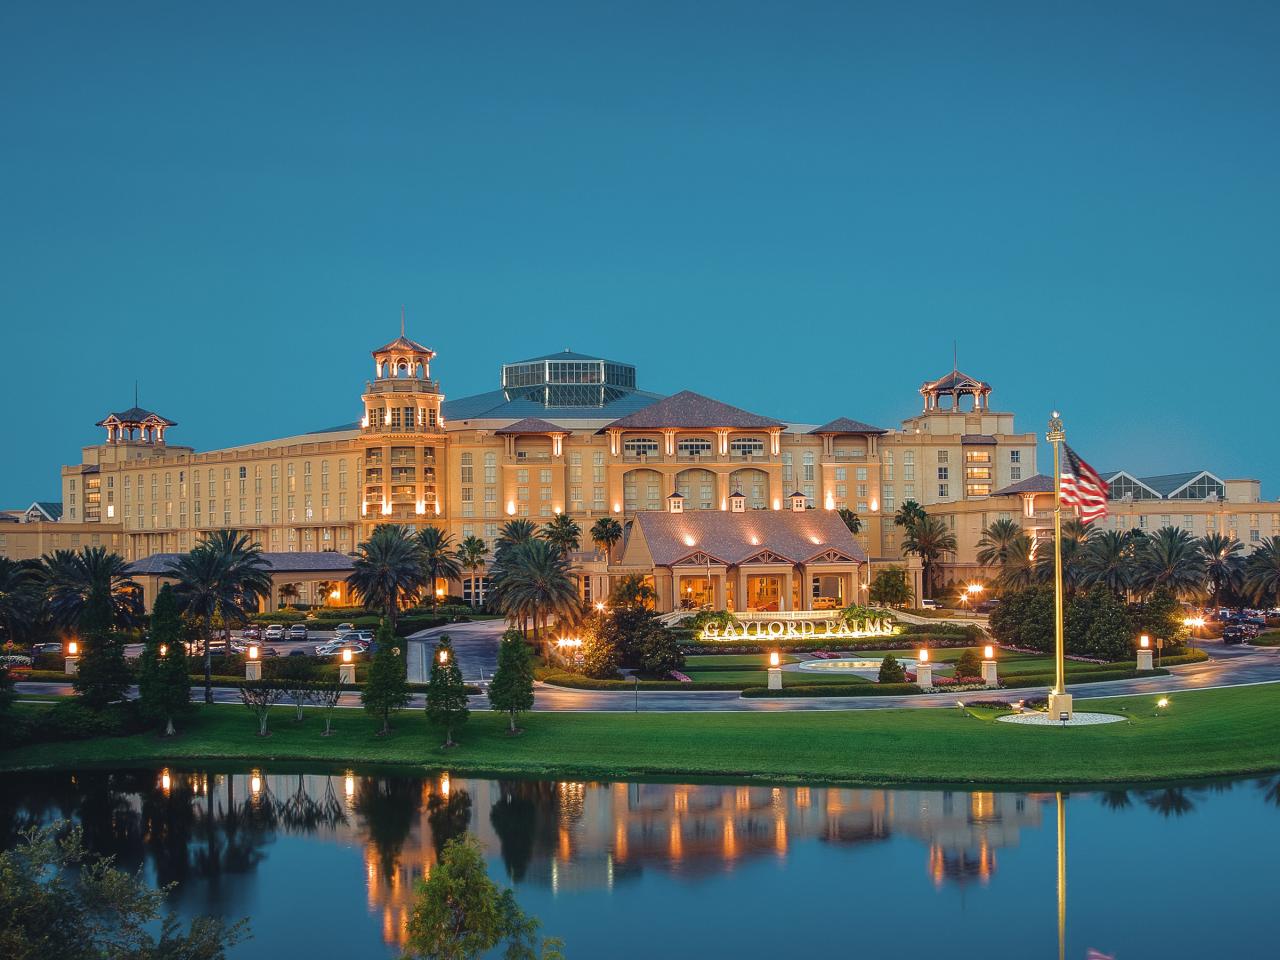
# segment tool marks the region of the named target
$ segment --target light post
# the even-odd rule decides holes
[[[262,664],[259,658],[259,647],[255,644],[248,646],[247,657],[245,663],[245,674],[246,680],[253,681],[261,680],[262,676]]]
[[[783,685],[782,682],[782,673],[780,661],[780,655],[778,651],[771,651],[769,655],[769,662],[767,688],[770,690],[781,690]]]
[[[994,657],[994,645],[985,645],[983,652],[983,660],[981,665],[983,682],[986,687],[998,687],[998,671],[997,664]]]
[[[933,664],[929,660],[929,648],[922,648],[918,651],[916,668],[917,684],[922,690],[932,690],[933,686],[932,677]]]
[[[64,661],[64,670],[67,675],[75,676],[78,672],[79,652],[79,647],[77,641],[71,639],[67,644],[66,655]]]
[[[341,655],[342,661],[339,668],[339,675],[340,683],[347,685],[356,685],[356,668],[353,659],[353,651],[349,648],[343,648]]]
[[[1149,635],[1144,634],[1139,637],[1139,643],[1137,653],[1137,670],[1140,672],[1153,670],[1151,643]]]

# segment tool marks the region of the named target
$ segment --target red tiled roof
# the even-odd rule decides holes
[[[887,430],[845,417],[840,417],[809,431],[809,435],[836,434],[887,434]]]
[[[735,565],[767,549],[793,563],[804,563],[830,550],[834,550],[856,562],[863,563],[867,557],[837,513],[824,510],[809,510],[802,513],[778,510],[756,510],[740,513],[712,510],[702,510],[675,514],[657,511],[639,511],[635,521],[643,535],[655,566],[670,566],[698,552],[703,552],[728,565]]]
[[[542,419],[534,417],[526,417],[494,431],[495,435],[520,434],[569,433],[566,429]]]
[[[760,416],[690,391],[683,391],[614,421],[606,429],[620,428],[629,429],[684,428],[723,428],[760,429],[785,426],[778,421]]]

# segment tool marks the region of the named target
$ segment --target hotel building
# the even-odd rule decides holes
[[[992,385],[956,370],[919,386],[920,410],[893,429],[870,425],[840,411],[824,424],[788,423],[686,390],[667,397],[640,389],[636,367],[628,363],[566,351],[503,365],[494,391],[449,400],[431,370],[435,352],[403,334],[372,352],[372,375],[360,396],[358,421],[339,427],[206,452],[172,442],[176,421],[136,406],[102,418],[103,441],[83,448],[79,462],[61,468],[62,514],[14,511],[0,521],[0,555],[31,558],[53,549],[103,545],[158,572],[166,555],[188,551],[207,531],[230,527],[252,535],[304,602],[347,602],[338,558],[308,555],[351,553],[378,523],[437,524],[457,539],[474,534],[492,545],[504,521],[520,517],[541,523],[566,512],[583,527],[583,550],[576,556],[584,598],[600,596],[618,575],[637,572],[653,577],[665,608],[685,599],[733,608],[808,609],[857,600],[873,566],[905,562],[894,511],[912,499],[953,526],[959,545],[943,577],[969,575],[982,529],[995,518],[1012,517],[1040,538],[1051,525],[1051,482],[1037,471],[1037,433],[1017,431],[1013,414],[991,408]],[[1151,529],[1173,522],[1198,534],[1217,529],[1249,542],[1280,532],[1280,504],[1261,502],[1257,481],[1223,481],[1208,472],[1148,479],[1116,472],[1112,523]],[[624,522],[629,536],[608,559],[592,549],[587,531],[606,515]],[[835,512],[843,507],[858,513],[863,528],[851,536]],[[470,582],[447,587],[466,596]]]

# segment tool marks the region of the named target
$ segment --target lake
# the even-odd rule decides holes
[[[494,879],[514,888],[522,908],[543,921],[544,933],[563,937],[569,958],[788,957],[799,948],[818,956],[915,957],[1058,956],[1059,908],[1064,910],[1066,957],[1084,958],[1090,948],[1121,959],[1270,954],[1275,940],[1276,858],[1280,851],[1280,778],[1072,793],[517,781],[273,766],[265,769],[158,769],[5,775],[0,810],[6,845],[23,825],[66,817],[84,824],[88,846],[159,883],[177,883],[172,903],[180,914],[210,913],[251,919],[253,938],[232,952],[236,958],[396,956],[402,940],[415,881],[431,868],[444,841],[469,829],[481,840]]]

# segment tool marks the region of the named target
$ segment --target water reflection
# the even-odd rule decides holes
[[[1063,950],[1066,902],[1066,811],[1071,798],[1056,794],[711,785],[470,780],[454,777],[372,776],[353,771],[323,773],[265,769],[228,773],[168,769],[39,774],[8,778],[0,805],[0,841],[8,846],[26,825],[62,818],[81,822],[89,848],[112,854],[126,870],[146,869],[159,884],[177,883],[175,897],[194,911],[239,915],[250,913],[257,893],[248,882],[282,839],[297,836],[361,849],[368,909],[376,916],[383,940],[392,947],[403,943],[415,881],[430,872],[445,841],[471,830],[510,882],[542,888],[555,895],[571,891],[610,891],[651,874],[691,882],[789,856],[799,844],[812,844],[848,852],[867,851],[904,838],[928,882],[938,890],[990,884],[999,873],[1002,853],[1018,847],[1025,833],[1057,830],[1059,953]],[[1230,783],[1205,786],[1103,791],[1093,795],[1100,808],[1122,817],[1144,809],[1172,819],[1185,817]],[[1251,781],[1271,805],[1280,806],[1280,777]]]

